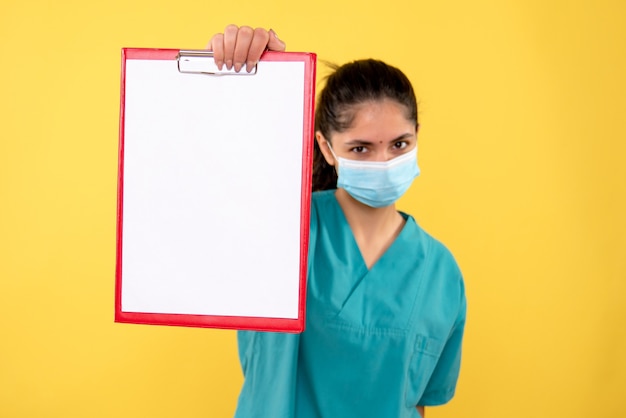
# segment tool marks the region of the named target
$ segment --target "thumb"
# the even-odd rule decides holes
[[[286,47],[286,45],[283,41],[279,39],[277,35],[273,29],[270,29],[269,32],[270,37],[267,46],[268,49],[274,51],[285,51]]]

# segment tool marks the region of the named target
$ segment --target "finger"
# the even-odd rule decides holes
[[[243,65],[246,63],[250,46],[252,42],[254,31],[251,27],[247,26],[243,26],[239,28],[237,36],[233,57],[233,61],[234,67],[236,72],[239,72]]]
[[[268,44],[269,38],[270,36],[268,31],[262,28],[256,28],[254,31],[253,37],[248,54],[246,65],[246,70],[249,74],[255,65],[257,64],[262,54],[265,50]]]
[[[224,62],[224,35],[220,33],[213,36],[208,46],[208,50],[213,51],[213,55],[215,63],[220,71],[222,69]]]
[[[228,25],[224,31],[224,61],[226,65],[227,69],[231,70],[233,63],[233,57],[237,38],[239,29],[236,25]]]
[[[273,29],[270,29],[269,34],[270,35],[268,44],[267,46],[269,50],[276,51],[285,51],[286,49],[286,45],[283,41],[279,39],[277,35]]]

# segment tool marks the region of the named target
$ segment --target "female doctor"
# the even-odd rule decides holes
[[[406,191],[419,173],[417,162],[417,104],[411,84],[400,70],[376,60],[359,60],[337,68],[318,97],[315,118],[315,145],[311,215],[306,328],[302,334],[239,332],[238,339],[240,360],[245,379],[237,407],[236,418],[415,418],[424,415],[424,407],[444,404],[453,397],[459,371],[466,307],[463,279],[454,258],[444,246],[425,232],[410,215],[396,211],[395,203]],[[249,72],[265,50],[285,51],[285,45],[272,30],[231,25],[222,33],[214,35],[209,44],[218,66]]]

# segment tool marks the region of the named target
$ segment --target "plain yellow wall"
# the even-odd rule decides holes
[[[462,373],[456,397],[448,406],[430,409],[428,417],[526,418],[585,417],[620,418],[626,416],[626,163],[626,3],[620,0],[402,1],[367,2],[357,1],[242,0],[222,2],[190,0],[27,1],[3,0],[0,9],[0,417],[227,417],[232,414],[241,380],[233,331],[114,324],[113,317],[120,49],[124,47],[203,48],[210,35],[233,22],[274,28],[292,51],[316,51],[321,59],[339,62],[373,56],[401,67],[414,82],[421,103],[420,162],[423,173],[400,205],[453,250],[465,274],[469,300],[469,316]]]

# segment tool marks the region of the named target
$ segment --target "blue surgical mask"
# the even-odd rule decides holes
[[[363,161],[353,160],[337,157],[329,144],[330,151],[338,162],[338,174],[337,187],[346,190],[353,198],[370,207],[379,208],[389,206],[398,200],[408,189],[415,178],[421,173],[417,163],[417,148],[388,161],[381,162],[377,161]]]

